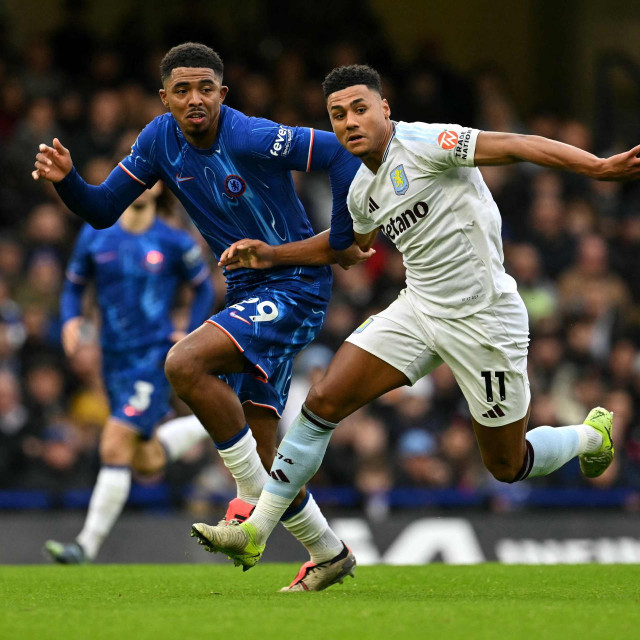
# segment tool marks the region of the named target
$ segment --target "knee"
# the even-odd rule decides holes
[[[163,470],[165,466],[166,460],[163,452],[150,451],[145,445],[139,447],[133,458],[132,465],[134,470],[143,475],[153,475]]]
[[[166,357],[164,370],[166,376],[177,395],[183,399],[188,396],[189,390],[193,388],[201,372],[201,368],[196,357],[192,354],[187,354],[182,346],[178,343],[170,349]]]
[[[517,478],[522,467],[522,460],[516,461],[506,458],[496,458],[485,462],[486,467],[496,480],[506,483],[513,483]]]
[[[305,406],[316,415],[328,421],[337,423],[344,417],[345,405],[331,389],[321,380],[311,388],[305,402]]]
[[[100,460],[103,465],[122,466],[130,466],[133,458],[133,452],[129,450],[127,446],[124,446],[120,443],[111,440],[107,440],[100,443]]]

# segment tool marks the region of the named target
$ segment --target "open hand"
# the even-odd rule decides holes
[[[52,147],[42,144],[39,145],[39,152],[36,156],[35,169],[32,173],[33,180],[44,178],[54,183],[63,180],[72,169],[73,165],[69,151],[62,144],[58,138],[54,138]]]
[[[259,240],[251,239],[244,239],[234,243],[223,252],[217,265],[225,268],[230,271],[241,268],[262,269],[266,269],[274,266],[274,251],[272,246]]]

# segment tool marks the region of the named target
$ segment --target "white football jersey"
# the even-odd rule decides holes
[[[403,255],[407,276],[407,287],[416,305],[428,315],[446,318],[464,317],[490,305],[503,293],[516,291],[516,282],[504,271],[500,213],[474,162],[475,146],[479,131],[452,124],[435,124],[398,122],[377,173],[373,174],[363,163],[350,186],[348,204],[357,233],[366,234],[378,228],[392,241]]]

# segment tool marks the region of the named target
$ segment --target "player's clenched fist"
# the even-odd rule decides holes
[[[42,143],[39,147],[39,152],[36,156],[35,169],[32,173],[33,180],[37,180],[42,177],[52,182],[58,182],[65,178],[67,174],[71,171],[73,164],[69,151],[62,144],[58,138],[54,138],[52,148]]]

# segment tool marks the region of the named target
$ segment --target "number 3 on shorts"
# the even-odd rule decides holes
[[[146,410],[149,406],[151,401],[151,397],[155,388],[153,384],[139,380],[134,383],[135,394],[130,397],[128,401],[129,405],[133,407],[136,410],[141,412]]]
[[[493,396],[492,375],[492,371],[482,371],[480,375],[484,378],[486,391],[486,397],[488,402],[493,402],[494,400]],[[505,378],[505,371],[498,371],[493,373],[499,384],[499,389],[500,401],[504,401],[506,399]]]

